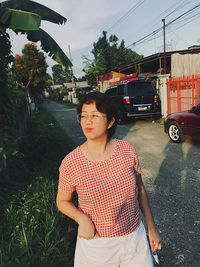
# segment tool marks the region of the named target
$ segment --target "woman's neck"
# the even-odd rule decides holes
[[[87,140],[85,143],[85,145],[90,152],[93,153],[98,152],[98,154],[102,154],[102,156],[106,152],[109,141],[108,142],[107,136],[106,138],[102,138],[97,140]]]

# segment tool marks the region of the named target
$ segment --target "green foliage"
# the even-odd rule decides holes
[[[83,70],[86,73],[85,78],[89,83],[91,85],[97,85],[98,83],[98,79],[100,74],[104,72],[104,65],[102,61],[101,60],[100,56],[98,56],[92,60],[85,56],[82,56],[84,66],[85,66]]]
[[[53,90],[50,86],[47,90],[49,94],[49,99],[50,99],[56,102],[62,102],[63,97],[61,93],[61,89],[62,87],[57,88],[53,88]]]
[[[42,50],[46,52],[48,55],[49,56],[59,64],[67,68],[72,66],[72,64],[71,62],[63,51],[56,42],[50,35],[40,28],[38,31],[19,31],[23,34],[26,34],[28,40],[33,41],[31,42],[36,42],[40,41]]]
[[[57,64],[53,66],[52,69],[52,73],[54,84],[58,84],[58,85],[62,84],[66,82],[67,74],[67,72],[63,69],[61,65]]]
[[[6,108],[8,108],[10,104],[9,98],[8,95],[8,87],[7,83],[8,79],[7,72],[8,64],[12,61],[13,57],[11,55],[11,46],[10,39],[9,35],[5,32],[1,30],[0,31],[0,75],[0,113],[6,113]]]
[[[40,25],[41,19],[41,17],[37,14],[26,12],[19,10],[11,9],[3,7],[2,8],[3,4],[0,4],[0,23],[2,27],[9,28],[13,30],[21,29],[24,30],[38,30]]]
[[[61,162],[65,155],[71,151],[75,146],[73,142],[67,138],[66,134],[63,129],[61,129],[59,125],[51,115],[43,109],[41,107],[39,113],[36,118],[32,123],[30,135],[29,137],[25,139],[23,144],[21,148],[22,153],[25,155],[25,159],[29,168],[33,171],[37,170],[37,173],[48,178],[57,179],[58,175],[58,168]]]
[[[15,160],[10,161],[13,171],[14,179],[0,179],[1,186],[0,197],[1,202],[0,209],[0,217],[1,221],[0,228],[1,243],[0,248],[0,254],[1,266],[11,267],[32,266],[65,266],[72,267],[77,228],[76,224],[57,210],[55,201],[57,192],[58,168],[64,156],[72,150],[75,146],[72,141],[68,138],[63,130],[51,115],[43,109],[40,109],[34,121],[32,123],[29,137],[24,137],[19,151],[14,150],[14,146],[10,148],[10,153]],[[77,206],[77,197],[75,196],[73,200]],[[0,144],[0,153],[5,153]],[[11,140],[9,139],[6,144],[9,145]],[[19,172],[19,167],[23,170]]]
[[[12,157],[21,156],[24,155],[18,150],[16,142],[14,138],[15,137],[9,136],[2,137],[1,135],[0,142],[0,161],[4,160],[8,160]],[[0,174],[2,170],[3,171],[1,164],[0,166]]]
[[[72,267],[73,265],[73,257],[76,239],[76,226],[74,222],[61,214],[57,209],[55,203],[57,187],[57,183],[52,180],[46,179],[42,177],[38,177],[32,184],[28,185],[26,189],[18,192],[18,194],[12,196],[11,200],[8,205],[4,210],[1,210],[3,216],[0,227],[1,241],[1,266],[60,266],[62,265]]]
[[[93,43],[93,48],[92,53],[95,59],[90,60],[85,56],[83,56],[84,62],[83,62],[85,66],[83,70],[86,74],[85,77],[89,82],[90,85],[98,85],[98,78],[100,74],[109,72],[115,69],[121,65],[125,65],[138,60],[144,56],[138,54],[130,49],[126,48],[125,44],[123,39],[119,45],[118,42],[119,41],[118,36],[112,35],[107,39],[107,32],[103,30],[103,36],[98,39],[98,41]]]
[[[66,67],[72,66],[71,62],[68,58],[63,51],[51,36],[40,28],[36,31],[35,22],[33,26],[33,23],[31,22],[39,17],[43,20],[47,20],[53,23],[61,24],[66,22],[68,20],[56,12],[50,9],[45,6],[33,1],[21,0],[15,0],[11,1],[3,1],[0,6],[0,19],[3,13],[1,9],[12,9],[14,13],[18,14],[20,21],[25,15],[28,19],[26,21],[26,25],[22,24],[22,26],[16,25],[12,20],[8,21],[9,23],[0,24],[0,27],[7,28],[16,29],[14,30],[17,34],[19,32],[27,35],[27,40],[34,42],[40,41],[42,49],[51,57],[57,62],[62,65]],[[27,13],[29,12],[34,12],[31,14]]]
[[[12,66],[12,70],[15,76],[16,80],[16,87],[21,88],[25,88],[29,90],[31,96],[38,98],[42,93],[46,87],[47,79],[48,81],[47,69],[48,65],[47,65],[45,57],[43,53],[37,49],[36,45],[32,43],[27,43],[24,47],[22,51],[22,56],[16,55]]]
[[[33,1],[21,0],[14,0],[10,1],[4,1],[1,3],[3,7],[11,8],[13,9],[17,9],[30,12],[37,13],[40,17],[41,15],[42,20],[47,20],[53,23],[60,24],[66,23],[67,19],[58,13],[52,10],[45,6]]]
[[[93,54],[95,59],[99,58],[101,63],[103,64],[104,68],[103,73],[108,72],[116,68],[121,65],[130,63],[135,61],[138,60],[144,56],[140,55],[130,49],[126,48],[124,40],[123,39],[119,45],[118,46],[118,41],[119,41],[118,37],[114,35],[111,35],[108,39],[107,36],[107,32],[103,30],[103,36],[99,38],[97,42],[93,43],[93,47],[92,54]]]
[[[47,91],[49,94],[49,99],[53,100],[59,103],[62,103],[63,101],[63,99],[64,97],[69,95],[69,93],[67,87],[63,86],[61,86],[57,88],[53,88],[49,87],[48,86]]]

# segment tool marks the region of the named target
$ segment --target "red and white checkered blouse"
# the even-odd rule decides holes
[[[139,208],[139,204],[137,199],[138,193],[135,174],[141,172],[136,152],[133,146],[126,141],[115,139],[116,143],[115,150],[111,157],[107,160],[95,163],[90,161],[83,155],[79,146],[73,151],[66,156],[63,160],[59,170],[60,172],[58,189],[63,192],[72,192],[76,190],[78,195],[79,209],[89,216],[95,225],[97,231],[101,237],[113,237],[127,235],[133,232],[138,226],[140,221]]]

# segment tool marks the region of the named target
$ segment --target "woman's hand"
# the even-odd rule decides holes
[[[151,249],[152,251],[159,250],[161,249],[162,245],[162,238],[160,234],[156,228],[152,228],[154,229],[148,229],[149,240]]]
[[[96,234],[96,230],[94,225],[90,218],[85,214],[84,214],[80,217],[79,221],[78,234],[79,238],[91,239],[94,238],[95,234]]]

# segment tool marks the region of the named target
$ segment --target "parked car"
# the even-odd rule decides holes
[[[158,95],[156,91],[151,82],[149,82],[142,80],[136,80],[132,81],[121,82],[107,88],[105,93],[109,95],[115,102],[119,109],[120,121],[121,123],[125,122],[129,118],[133,118],[150,117],[159,118],[161,115],[161,103]]]
[[[164,122],[164,131],[169,134],[170,139],[174,142],[183,142],[187,137],[200,141],[200,102],[198,105],[191,108],[190,110],[182,112],[173,113],[167,116],[167,117]]]

